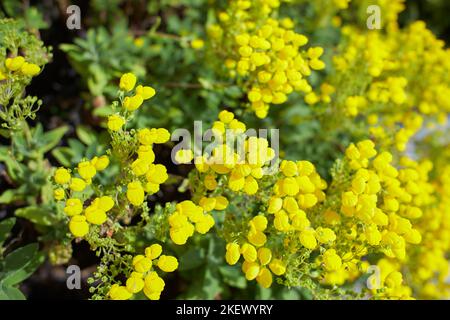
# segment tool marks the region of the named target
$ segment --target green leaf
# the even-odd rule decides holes
[[[78,155],[83,155],[85,151],[86,148],[85,145],[78,140],[74,139],[69,139],[68,142],[69,146],[77,157],[81,158],[82,157]],[[79,159],[75,160],[78,161]]]
[[[43,253],[38,252],[38,243],[32,243],[18,249],[12,252],[5,257],[2,267],[3,275],[0,281],[3,285],[7,286],[11,286],[19,283],[26,279],[37,269],[39,265],[43,263],[45,257]]]
[[[21,11],[21,3],[17,1],[11,0],[7,0],[2,2],[2,6],[3,6],[5,11],[8,15],[13,17],[19,15]]]
[[[26,298],[20,290],[14,287],[7,286],[3,286],[0,282],[0,300],[25,300]]]
[[[187,252],[183,254],[180,258],[179,270],[182,271],[193,269],[198,267],[204,263],[205,263],[205,257],[204,250],[201,248],[190,248]]]
[[[0,146],[0,162],[4,162],[5,166],[6,165],[9,177],[14,181],[18,178],[17,172],[20,172],[21,170],[20,164],[13,158],[11,157],[9,148],[8,147]]]
[[[109,105],[105,105],[107,106],[98,107],[100,108],[95,108],[93,112],[93,115],[101,117],[106,117],[114,113],[112,107]]]
[[[78,137],[85,145],[89,146],[95,143],[96,141],[96,134],[91,131],[88,127],[82,126],[81,125],[76,128],[76,132]]]
[[[8,190],[7,190],[0,195],[0,203],[3,204],[7,204],[11,203],[16,200],[17,200],[18,196],[21,196],[17,194],[14,189],[10,189]]]
[[[203,291],[205,295],[205,299],[213,299],[220,293],[222,289],[221,288],[219,279],[220,279],[219,273],[217,268],[213,267],[208,267],[205,271],[203,282]]]
[[[256,288],[256,299],[263,300],[268,300],[272,298],[272,288],[264,288],[258,285]]]
[[[20,208],[15,211],[15,215],[23,218],[27,219],[36,224],[45,226],[49,226],[57,222],[54,216],[52,211],[48,208],[44,207],[29,206],[24,208]]]
[[[69,129],[66,125],[61,127],[57,128],[43,134],[42,139],[39,143],[41,147],[38,149],[43,153],[47,152],[60,143],[61,140],[64,135],[68,130]]]
[[[219,270],[222,276],[224,282],[233,287],[239,288],[241,289],[245,289],[247,285],[247,282],[240,269],[237,265],[231,266],[226,265],[224,266],[219,267]]]
[[[14,218],[9,218],[0,222],[0,247],[2,246],[4,242],[8,237],[10,232],[14,225],[16,221],[16,219]]]
[[[48,28],[48,25],[43,18],[42,14],[34,7],[30,7],[25,11],[25,15],[24,15],[26,22],[27,25],[29,29],[43,29]]]
[[[73,158],[74,154],[73,150],[71,148],[65,147],[60,147],[53,149],[51,152],[53,156],[57,159],[60,164],[66,167],[70,167],[71,165],[71,159]]]

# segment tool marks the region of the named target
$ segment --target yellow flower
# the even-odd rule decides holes
[[[91,223],[96,225],[100,225],[104,223],[107,219],[107,215],[106,215],[105,211],[104,211],[98,207],[98,202],[92,204],[85,209],[85,216],[87,221]]]
[[[256,281],[264,288],[268,288],[271,286],[273,279],[271,272],[266,268],[261,268],[261,269],[257,277],[256,276]]]
[[[281,198],[275,197],[271,197],[269,201],[269,205],[267,210],[269,214],[270,213],[275,213],[281,210],[283,204],[283,200]]]
[[[138,157],[131,165],[132,171],[134,175],[138,176],[145,175],[149,169],[151,163],[146,160],[139,158]]]
[[[214,198],[216,200],[214,209],[217,210],[223,210],[227,208],[229,203],[226,197],[222,196],[218,196]]]
[[[94,165],[89,161],[83,161],[79,163],[77,168],[79,174],[84,180],[89,181],[96,175],[96,169]]]
[[[132,73],[126,73],[121,76],[119,85],[120,89],[126,92],[131,91],[134,87],[136,83],[137,79],[135,75]]]
[[[195,230],[201,234],[205,234],[206,233],[214,226],[215,222],[212,216],[208,214],[204,214],[206,215],[202,215],[200,219],[195,223]]]
[[[140,145],[138,151],[137,150],[138,156],[138,158],[145,160],[149,163],[153,163],[155,159],[155,155],[154,153],[151,145]]]
[[[69,182],[71,178],[71,176],[68,170],[64,168],[59,168],[55,171],[54,178],[55,182],[61,185],[65,184]]]
[[[342,264],[342,260],[341,259],[334,249],[328,249],[328,250],[324,252],[323,256],[322,256],[325,269],[328,271],[334,271],[340,269]]]
[[[146,100],[152,98],[156,93],[155,89],[149,86],[145,86],[139,85],[136,88],[136,94],[141,95],[144,100]]]
[[[282,186],[283,192],[284,192],[288,195],[292,196],[296,195],[299,191],[299,186],[296,180],[297,179],[295,179],[291,177],[288,177],[282,180]]]
[[[227,263],[231,265],[233,265],[237,263],[240,257],[240,248],[238,244],[236,243],[228,243],[226,246],[226,253],[225,258]]]
[[[183,164],[187,164],[191,162],[193,158],[193,151],[189,149],[180,149],[176,152],[175,157],[175,159],[176,163]]]
[[[41,70],[39,66],[33,63],[30,63],[24,62],[20,69],[22,74],[29,76],[33,76],[37,75],[40,71]]]
[[[161,255],[162,251],[162,246],[158,244],[153,244],[145,249],[145,253],[146,257],[152,260],[157,258]]]
[[[276,275],[280,276],[284,274],[286,271],[286,267],[284,263],[280,260],[278,259],[274,259],[270,262],[269,266],[270,270]]]
[[[99,208],[100,209],[106,212],[107,212],[113,208],[114,206],[114,199],[109,196],[102,196],[104,197],[97,198],[98,204],[97,204]]]
[[[80,199],[74,198],[69,198],[71,199],[67,199],[65,206],[64,211],[68,216],[80,215],[83,209],[83,205]]]
[[[123,106],[126,110],[130,111],[134,111],[139,108],[142,104],[144,100],[142,96],[138,94],[135,95],[130,97],[125,97],[124,101],[123,102]]]
[[[245,268],[245,275],[246,279],[250,281],[254,279],[259,275],[260,271],[260,266],[255,262],[251,262],[245,261],[243,265],[243,268]]]
[[[378,229],[376,225],[369,225],[365,231],[365,233],[366,239],[369,244],[375,246],[379,245],[380,242],[382,238],[382,235]]]
[[[169,131],[163,128],[154,129],[156,128],[154,128],[150,129],[147,128],[139,130],[138,135],[139,142],[144,145],[150,145],[154,143],[159,144],[167,142],[170,138],[170,134]]]
[[[156,138],[155,143],[160,144],[165,143],[170,140],[170,133],[167,129],[163,128],[160,128],[156,129]]]
[[[234,118],[234,114],[233,113],[226,110],[224,110],[220,112],[218,116],[220,121],[226,124],[230,123]]]
[[[293,161],[291,161],[283,160],[280,165],[280,168],[283,174],[287,177],[291,177],[297,175],[297,164]]]
[[[140,273],[144,273],[149,271],[151,269],[152,265],[152,261],[148,258],[143,255],[138,255],[133,258],[132,264],[135,270]]]
[[[110,160],[109,162],[109,157],[106,155],[104,155],[99,157],[95,157],[91,160],[91,164],[95,167],[96,170],[101,171],[105,169],[109,166]]]
[[[316,233],[315,235],[317,239],[320,243],[328,243],[332,242],[336,240],[336,235],[333,230],[332,230],[328,228],[319,227],[316,229]]]
[[[138,131],[138,139],[141,144],[147,146],[149,146],[156,142],[156,137],[157,137],[155,129],[151,129],[145,128]]]
[[[156,193],[160,190],[160,186],[161,185],[150,182],[147,182],[144,186],[144,191],[151,195]]]
[[[262,247],[258,249],[258,258],[261,264],[262,265],[266,265],[271,261],[272,257],[272,253],[270,249],[268,248]]]
[[[176,258],[172,256],[161,255],[158,260],[158,266],[162,271],[167,272],[172,272],[178,268],[178,262]]]
[[[136,38],[135,38],[133,42],[136,47],[141,48],[144,44],[145,42],[143,38],[142,37],[138,37]]]
[[[5,61],[5,67],[11,71],[16,71],[20,69],[25,62],[25,61],[24,57],[20,56],[19,56],[12,58],[7,58]]]
[[[249,176],[245,178],[244,187],[244,192],[249,195],[253,195],[258,191],[259,187],[257,181],[251,176]]]
[[[216,203],[216,198],[212,198],[202,197],[199,202],[199,205],[207,212],[209,212],[215,209]]]
[[[132,276],[126,280],[126,287],[129,292],[132,293],[137,293],[141,291],[144,287],[144,280],[140,277],[136,276]]]
[[[125,121],[121,116],[117,115],[112,115],[108,117],[108,124],[107,122],[108,129],[110,129],[112,131],[119,131],[125,123]]]
[[[116,284],[114,284],[110,289],[108,293],[109,297],[113,300],[127,300],[131,298],[132,294],[125,286],[120,286]]]
[[[149,169],[146,174],[146,177],[148,181],[156,184],[161,184],[165,182],[168,178],[167,170],[165,166],[161,164],[150,164]]]
[[[257,215],[259,216],[255,216],[250,222],[250,225],[256,229],[258,231],[263,231],[267,228],[268,222],[267,218],[266,217],[262,215]]]
[[[89,226],[87,222],[86,221],[86,217],[82,215],[76,215],[71,218],[71,219],[69,223],[69,229],[72,234],[76,237],[82,237],[86,235],[89,231]]]
[[[60,188],[58,188],[54,190],[54,196],[55,200],[61,200],[65,198],[65,193],[64,189]]]
[[[144,194],[144,190],[141,183],[139,181],[136,181],[129,183],[127,189],[128,187],[127,194],[127,198],[130,202],[132,204],[135,206],[140,206],[144,201],[145,196]]]
[[[252,262],[256,261],[257,257],[257,252],[254,246],[248,243],[244,243],[241,247],[240,250],[246,262]]]
[[[390,272],[384,281],[386,287],[391,288],[396,288],[400,287],[403,281],[403,277],[401,273],[397,271]]]
[[[86,187],[86,182],[83,180],[79,178],[72,178],[69,186],[72,191],[83,191]]]
[[[313,230],[304,230],[300,232],[299,238],[300,242],[304,247],[312,250],[316,248],[317,244],[317,242]]]
[[[195,39],[191,41],[191,46],[192,48],[197,50],[203,48],[204,46],[204,41],[201,39]]]
[[[163,279],[158,276],[156,272],[151,272],[145,277],[144,294],[151,300],[158,300],[160,297],[160,293],[164,290],[165,284]]]

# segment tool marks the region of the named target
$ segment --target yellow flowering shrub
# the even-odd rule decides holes
[[[49,36],[38,31],[46,22],[37,9],[16,20],[0,18],[0,217],[0,298],[22,297],[18,285],[48,257],[46,267],[81,264],[92,299],[130,300],[263,298],[324,299],[446,299],[450,297],[450,139],[448,122],[450,111],[450,52],[445,42],[423,20],[412,21],[405,0],[234,0],[230,1],[186,0],[181,5],[176,1],[156,1],[149,3],[138,22],[133,14],[142,11],[139,2],[127,2],[126,10],[95,2],[96,16],[85,19],[86,29],[73,43],[64,43],[50,72],[45,66],[53,56],[39,39]],[[42,92],[42,100],[28,94]],[[37,112],[44,103],[46,112]],[[68,60],[58,57],[66,52]]]
[[[325,68],[325,64],[320,58],[323,53],[323,48],[317,47],[303,48],[308,42],[308,38],[304,35],[293,31],[294,23],[290,18],[279,19],[275,18],[281,1],[263,0],[252,1],[240,0],[238,1],[230,1],[226,10],[217,12],[218,23],[208,26],[208,34],[213,48],[224,62],[228,75],[236,80],[246,93],[249,107],[260,118],[265,118],[269,110],[269,106],[283,104],[291,93],[295,91],[307,93],[312,90],[307,78],[315,70],[321,70]]]
[[[341,52],[333,57],[335,73],[328,82],[337,90],[332,103],[339,112],[351,117],[361,115],[366,118],[372,135],[386,143],[386,147],[393,145],[401,151],[405,150],[408,141],[427,123],[431,124],[434,119],[441,123],[446,121],[446,116],[450,109],[448,78],[449,62],[449,52],[444,47],[444,43],[436,38],[425,26],[423,22],[419,21],[412,24],[403,30],[384,34],[376,31],[361,31],[348,25],[342,29],[345,39]],[[420,72],[420,81],[415,80]]]

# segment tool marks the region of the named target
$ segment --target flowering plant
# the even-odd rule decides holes
[[[205,1],[183,0],[184,6],[153,2],[144,9],[130,4],[125,12],[93,1],[90,19],[86,19],[87,32],[65,37],[53,56],[49,36],[55,27],[40,14],[40,6],[25,11],[8,9],[0,15],[0,163],[0,299],[19,299],[34,295],[28,276],[38,283],[40,270],[78,266],[78,278],[88,293],[83,298],[117,300],[179,298],[412,299],[449,298],[450,206],[450,145],[447,122],[450,110],[450,51],[423,21],[403,21],[400,13],[408,8],[404,1],[328,0],[306,1],[261,0]],[[366,9],[376,10],[370,24]],[[383,18],[375,29],[377,11]],[[199,125],[210,129],[197,132]]]

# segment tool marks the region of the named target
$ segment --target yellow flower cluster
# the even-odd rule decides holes
[[[450,82],[448,76],[450,69],[450,52],[445,49],[443,41],[437,39],[426,27],[422,21],[417,21],[405,29],[395,32],[382,33],[377,31],[361,31],[355,28],[347,26],[341,29],[346,39],[342,52],[332,58],[337,72],[330,82],[336,89],[336,102],[347,114],[354,116],[361,114],[367,116],[368,123],[373,127],[369,131],[377,140],[384,141],[387,148],[391,142],[399,151],[404,151],[410,138],[421,129],[423,124],[428,120],[436,119],[442,123],[446,121],[446,116],[450,110]]]
[[[450,250],[450,166],[448,165],[442,169],[442,175],[438,178],[435,184],[435,188],[436,204],[429,206],[423,211],[423,215],[420,219],[417,227],[423,238],[421,246],[408,254],[408,266],[412,275],[411,279],[412,287],[416,290],[419,297],[429,299],[438,299],[450,296],[450,289],[446,283],[450,272],[448,261],[448,253]],[[414,165],[419,166],[419,164]]]
[[[244,273],[247,280],[256,280],[263,288],[268,288],[272,285],[273,279],[272,273],[278,276],[285,274],[286,270],[285,264],[279,259],[273,257],[270,249],[261,245],[257,246],[246,242],[241,245],[234,243],[228,243],[226,247],[226,254],[225,258],[228,264],[233,265],[239,261],[241,256],[243,257],[242,270]],[[264,216],[261,215],[254,217],[250,223],[251,228],[259,228],[258,232],[262,232],[267,227],[268,221]]]
[[[11,72],[18,73],[25,76],[32,77],[38,74],[42,69],[36,64],[27,62],[23,56],[17,56],[12,58],[5,58],[5,64],[6,70],[0,70],[0,81],[8,78],[7,72]]]
[[[274,258],[271,248],[266,243],[276,243],[282,233],[287,242],[294,242],[298,243],[307,250],[315,250],[319,244],[327,245],[332,244],[337,237],[331,229],[321,227],[313,229],[305,211],[326,198],[322,190],[326,188],[326,183],[317,173],[313,164],[307,161],[291,161],[283,160],[280,165],[280,176],[274,184],[272,194],[268,203],[267,216],[262,214],[255,216],[249,221],[245,239],[228,243],[226,247],[226,260],[229,265],[237,264],[242,254],[244,260],[242,268],[247,280],[255,279],[262,287],[267,288],[271,286],[273,279],[272,273],[278,276],[285,274],[287,267],[283,257]],[[334,261],[329,256],[330,266]],[[295,252],[299,248],[294,248]]]
[[[268,113],[270,104],[283,104],[287,99],[288,95],[295,91],[307,93],[313,90],[306,79],[311,74],[312,70],[321,70],[325,68],[324,62],[319,60],[324,50],[320,47],[311,47],[307,50],[300,48],[307,44],[308,39],[305,35],[297,33],[293,30],[294,24],[292,20],[288,18],[279,20],[272,18],[280,4],[280,1],[264,0],[248,1],[244,0],[231,1],[227,11],[218,13],[219,25],[211,25],[208,30],[212,42],[220,54],[224,54],[225,65],[230,71],[232,77],[239,75],[244,81],[244,85],[251,108],[259,118],[265,118]]]
[[[216,197],[203,197],[200,201],[200,205],[197,205],[193,202],[189,200],[183,201],[176,205],[176,211],[169,216],[170,236],[173,242],[178,245],[182,245],[186,243],[189,237],[193,236],[194,232],[195,231],[201,234],[205,234],[214,226],[215,222],[214,218],[209,212],[216,210],[225,210],[228,205],[228,200],[222,196]]]
[[[268,203],[267,213],[275,215],[273,222],[276,230],[290,234],[293,238],[297,237],[300,244],[304,247],[310,250],[314,250],[319,243],[328,243],[334,241],[335,237],[334,233],[328,228],[321,228],[314,231],[306,214],[305,210],[312,208],[319,202],[325,200],[325,194],[323,191],[327,186],[326,182],[320,177],[312,163],[308,161],[293,161],[283,160],[280,165],[281,176],[276,182],[273,188],[273,194]]]
[[[336,207],[329,207],[322,215],[323,222],[329,224],[337,236],[335,252],[343,262],[337,270],[325,273],[324,282],[330,284],[342,284],[347,280],[353,278],[359,274],[358,265],[361,258],[371,252],[381,252],[387,257],[402,262],[406,259],[406,244],[419,244],[422,239],[421,232],[414,226],[423,213],[421,209],[431,202],[433,187],[428,181],[428,173],[431,168],[429,161],[416,166],[412,160],[406,158],[402,159],[400,170],[392,165],[392,155],[387,152],[377,153],[374,143],[368,139],[355,144],[351,144],[346,151],[346,164],[350,169],[348,180],[340,187],[345,189],[340,196],[340,205]]]
[[[167,170],[165,166],[161,164],[155,164],[155,155],[153,151],[153,144],[163,144],[170,140],[170,134],[168,130],[163,128],[145,128],[137,131],[137,133],[134,137],[138,142],[137,157],[129,167],[133,178],[127,185],[127,190],[126,195],[129,202],[134,206],[140,206],[144,201],[147,194],[151,195],[159,191],[161,184],[165,182],[168,178]],[[156,93],[153,87],[138,85],[133,96],[127,96],[123,99],[121,112],[109,116],[107,124],[108,128],[114,137],[122,137],[126,133],[121,129],[126,122],[127,111],[134,111],[141,106],[144,100],[152,98]],[[133,73],[126,73],[121,76],[119,86],[121,91],[127,93],[133,90],[136,84],[137,78]]]
[[[312,91],[307,94],[306,94],[304,99],[307,104],[312,105],[313,105],[321,101],[325,104],[330,103],[332,100],[331,96],[335,93],[335,88],[331,85],[327,83],[322,83],[320,87],[320,94],[315,93],[317,92]]]
[[[402,273],[400,272],[401,264],[397,261],[390,259],[383,258],[378,261],[377,266],[380,270],[379,279],[374,277],[370,279],[374,282],[370,284],[373,286],[372,294],[373,293],[375,299],[393,299],[408,300],[412,299],[412,290],[409,286],[405,285]],[[377,280],[380,283],[376,283]]]
[[[163,272],[174,272],[178,267],[178,260],[173,256],[162,255],[162,247],[158,244],[153,244],[145,249],[145,255],[138,255],[134,257],[132,262],[134,270],[128,278],[125,286],[117,284],[112,285],[109,291],[109,297],[113,300],[129,300],[133,295],[143,291],[149,300],[159,300],[162,291],[164,290],[165,284],[164,280],[160,277],[153,267],[156,266]]]
[[[67,199],[64,210],[67,215],[72,217],[69,223],[69,231],[76,237],[84,237],[89,231],[89,223],[96,225],[101,225],[107,221],[107,212],[113,208],[115,203],[112,197],[108,196],[102,196],[102,197],[94,199],[91,204],[84,209],[84,215],[80,215],[83,209],[83,205],[80,199],[74,198]]]
[[[73,177],[68,169],[64,168],[60,168],[56,169],[53,177],[56,184],[60,186],[54,190],[54,198],[59,201],[68,198],[65,203],[64,211],[71,219],[69,224],[69,228],[72,234],[76,237],[83,237],[89,232],[89,226],[88,222],[92,224],[99,225],[103,224],[107,219],[106,212],[112,209],[114,205],[114,200],[108,196],[103,196],[94,200],[85,210],[84,215],[80,214],[83,212],[83,204],[81,200],[82,196],[80,192],[84,191],[98,172],[105,170],[109,165],[109,157],[105,155],[99,157],[95,157],[90,160],[85,160],[78,163],[77,172],[80,177]]]
[[[129,111],[134,111],[138,109],[142,105],[143,101],[147,100],[153,97],[156,93],[155,89],[149,86],[138,85],[135,89],[135,93],[131,96],[127,96],[123,99],[122,104],[123,108]],[[121,76],[120,80],[119,87],[123,92],[127,93],[133,90],[135,86],[137,80],[136,76],[132,73],[126,73]]]
[[[152,148],[153,144],[161,144],[167,142],[170,138],[170,134],[165,128],[151,129],[145,128],[138,131],[137,137],[140,144],[137,151],[138,158],[132,162],[130,167],[134,177],[134,180],[128,184],[127,191],[127,197],[131,204],[135,206],[140,206],[144,201],[146,193],[150,195],[159,191],[161,184],[165,182],[168,178],[167,170],[165,166],[161,164],[154,164],[155,156]]]
[[[147,194],[151,195],[159,191],[160,185],[168,179],[166,167],[161,164],[155,164],[155,155],[153,151],[153,144],[161,144],[167,142],[170,138],[170,133],[165,128],[153,129],[146,128],[135,131],[120,130],[127,120],[126,110],[131,111],[125,105],[126,97],[123,103],[124,109],[118,114],[111,115],[108,119],[108,127],[111,133],[113,149],[110,154],[117,155],[113,145],[127,144],[121,145],[119,153],[125,149],[125,157],[120,164],[122,172],[121,179],[118,183],[126,191],[125,195],[130,204],[136,207],[142,205]],[[84,237],[89,231],[89,224],[100,225],[107,221],[107,212],[113,208],[115,202],[119,203],[118,195],[114,195],[114,201],[112,197],[101,194],[90,203],[84,210],[84,214],[82,216],[83,209],[82,194],[76,194],[83,191],[90,185],[97,172],[104,170],[109,166],[110,160],[109,156],[105,155],[88,160],[81,161],[77,166],[78,177],[73,177],[67,168],[59,168],[55,171],[54,180],[59,187],[54,190],[55,200],[64,200],[67,192],[69,197],[66,202],[64,210],[71,219],[69,223],[69,228],[74,237]],[[125,92],[131,91],[136,83],[136,77],[130,73],[125,73],[120,80],[120,89]],[[144,100],[154,95],[154,90],[149,87],[137,86],[135,96],[141,96]],[[97,188],[92,188],[95,192]]]
[[[321,227],[313,229],[305,211],[309,209],[325,199],[325,195],[323,191],[327,186],[326,182],[320,177],[312,163],[308,161],[291,161],[283,160],[279,165],[279,174],[267,190],[267,184],[260,193],[269,193],[269,199],[266,208],[266,213],[257,215],[251,218],[244,232],[245,237],[231,240],[227,245],[226,262],[232,265],[236,264],[242,255],[244,261],[241,267],[248,281],[255,279],[261,286],[267,288],[271,286],[273,279],[273,274],[280,276],[286,272],[286,261],[281,255],[272,259],[273,253],[272,243],[277,242],[281,235],[289,241],[299,243],[305,249],[310,251],[316,249],[319,244],[330,244],[337,238],[331,229]],[[238,154],[227,148],[227,140],[232,136],[226,130],[230,129],[240,137],[243,133],[246,126],[234,118],[234,114],[228,111],[222,111],[219,115],[219,121],[214,122],[213,129],[218,133],[221,144],[213,150],[211,157],[204,156],[195,159],[197,169],[202,175],[206,191],[215,191],[219,185],[224,187],[237,194],[256,197],[260,186],[258,180],[265,181],[264,176],[267,165],[275,156],[275,151],[269,145],[267,139],[243,136],[245,156]],[[204,198],[200,202],[206,205],[208,198]]]
[[[198,171],[203,174],[204,185],[207,190],[214,191],[217,187],[219,178],[226,175],[228,188],[235,192],[242,191],[249,195],[255,194],[258,190],[258,180],[264,176],[264,168],[275,156],[275,150],[269,147],[268,139],[255,137],[249,137],[244,134],[246,128],[245,124],[234,118],[234,113],[227,111],[221,111],[219,115],[219,121],[214,122],[212,129],[215,133],[218,144],[212,151],[210,155],[197,156],[194,160],[194,162]],[[233,150],[232,146],[234,141],[238,141],[240,137],[243,141],[242,147],[237,150]]]

